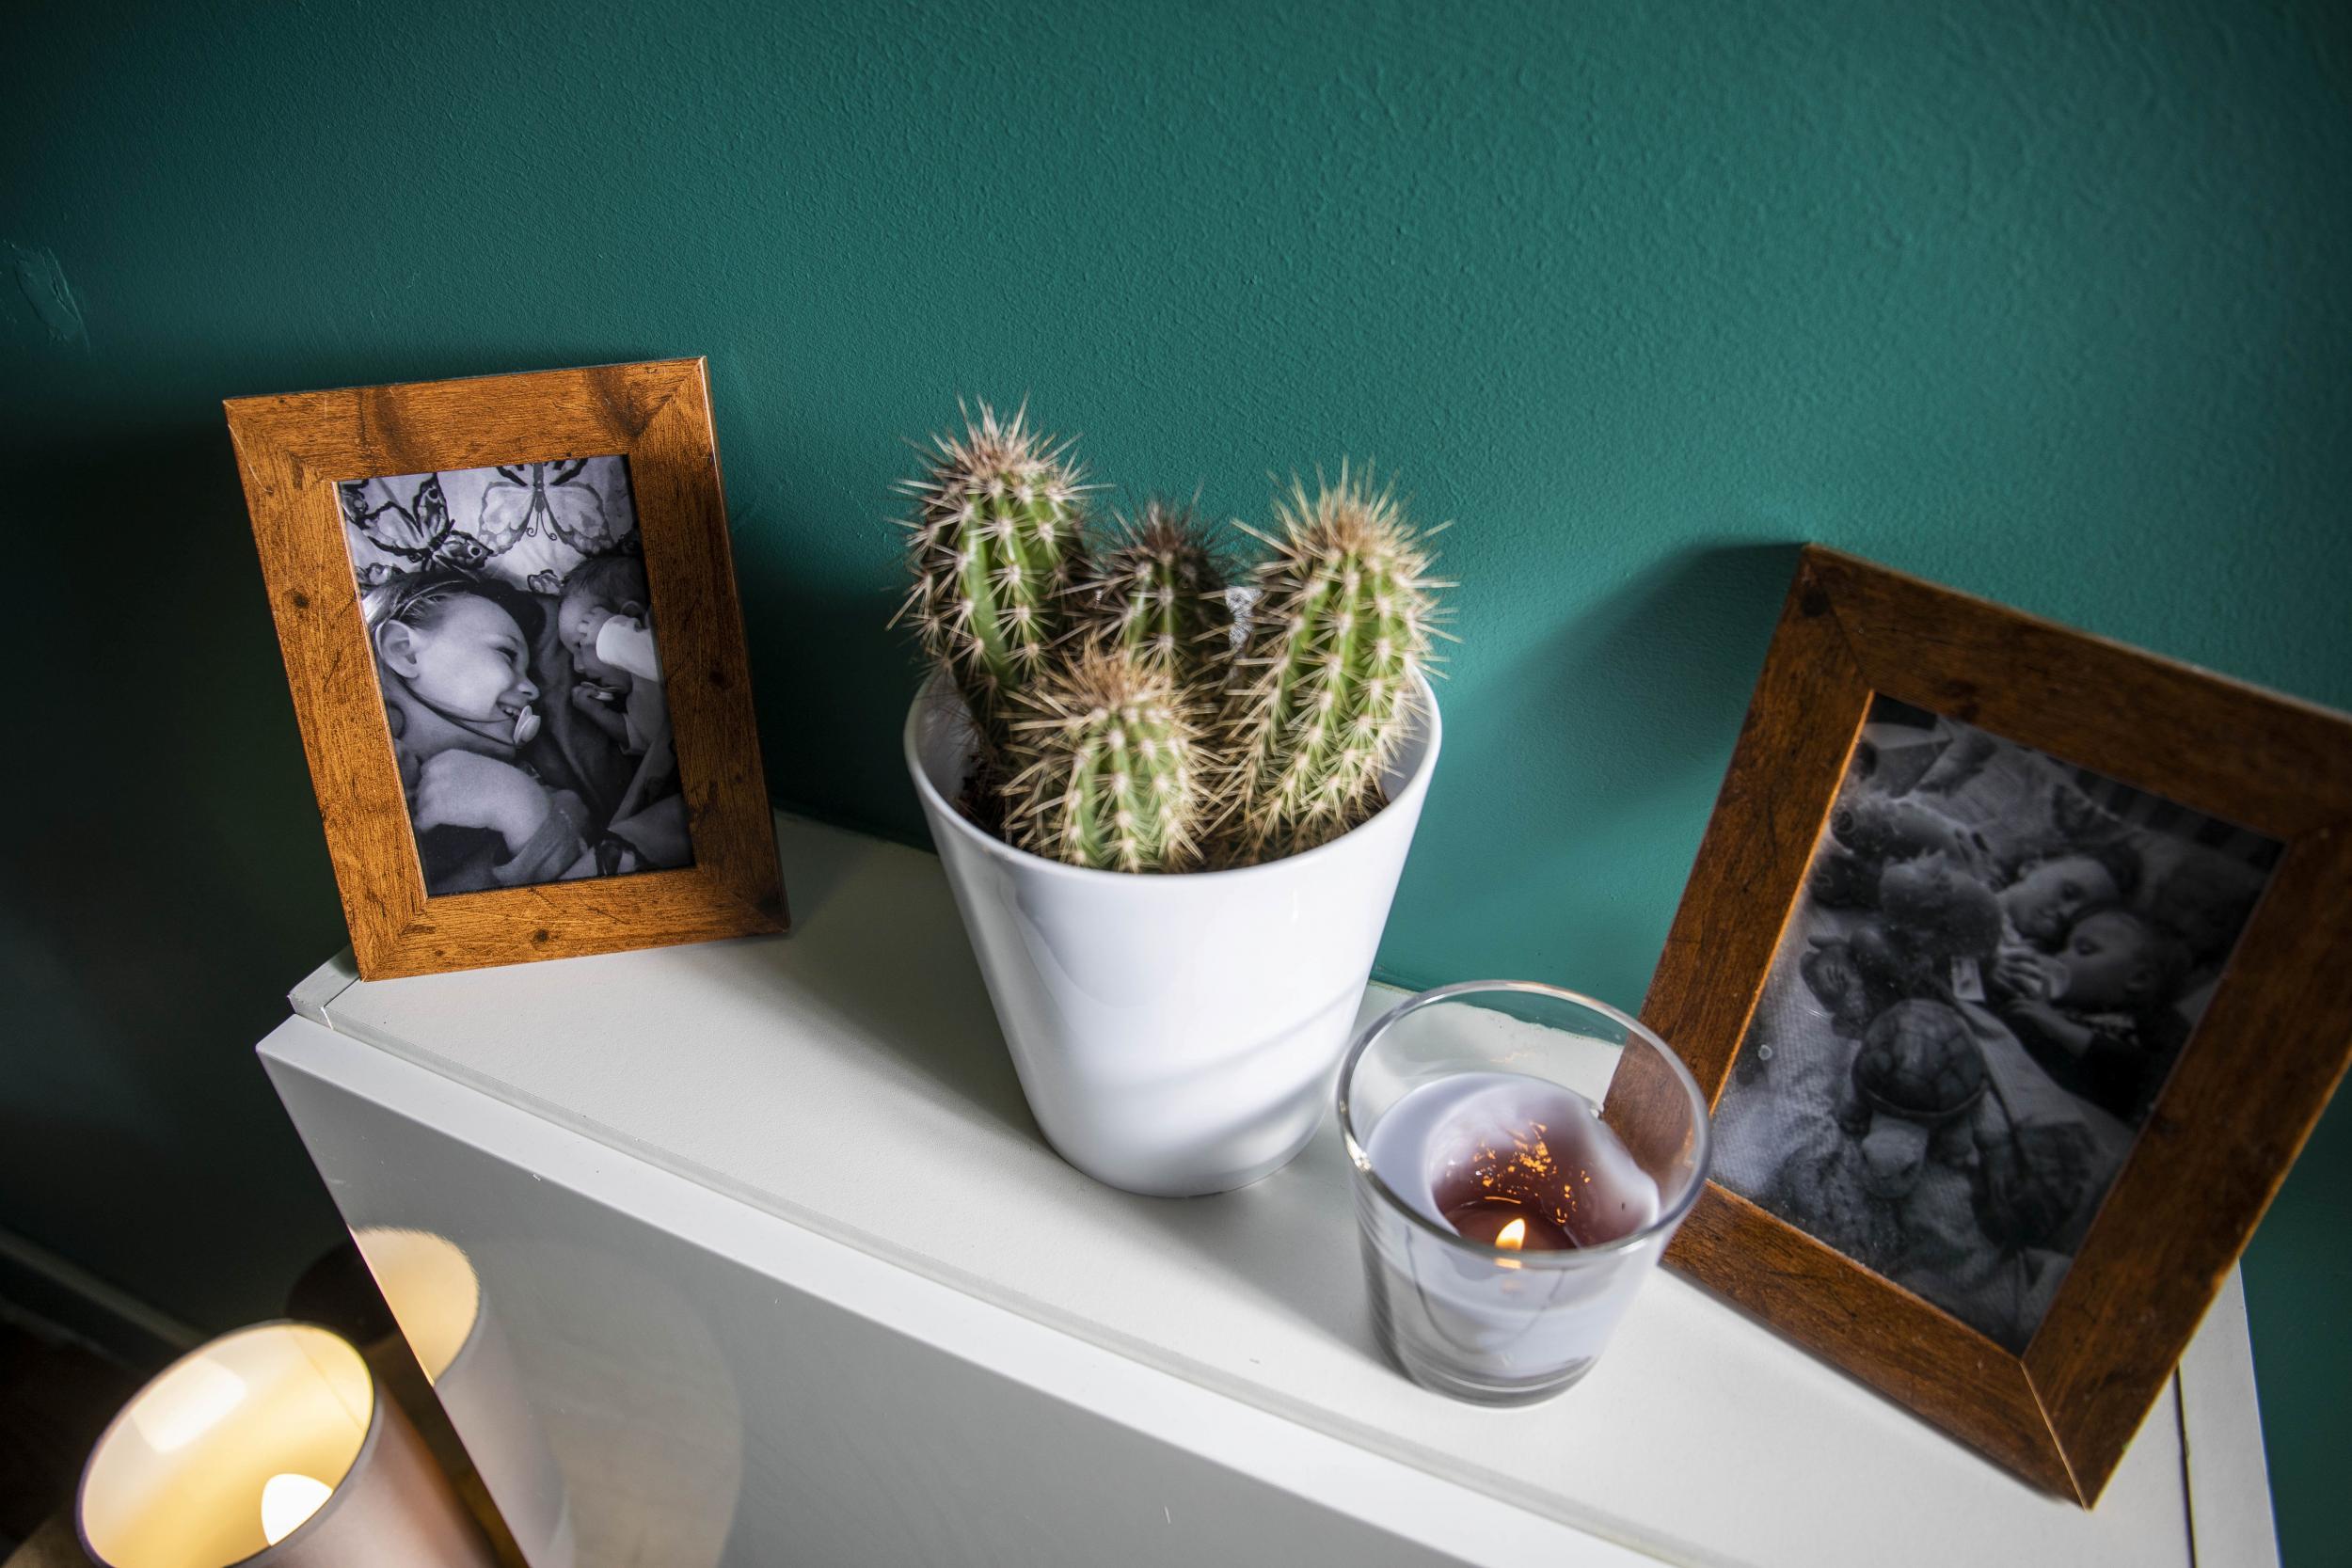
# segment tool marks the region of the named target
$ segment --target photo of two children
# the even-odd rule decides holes
[[[339,486],[344,531],[428,896],[690,866],[693,860],[664,695],[662,664],[625,458],[602,456],[346,482]]]

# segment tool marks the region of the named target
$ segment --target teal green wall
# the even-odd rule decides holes
[[[0,1222],[206,1323],[263,1311],[332,1218],[248,1054],[288,982],[341,941],[337,910],[216,404],[222,395],[696,353],[710,355],[765,742],[778,799],[813,815],[920,837],[894,738],[914,675],[885,621],[895,572],[888,484],[961,394],[1031,400],[1109,479],[1262,516],[1270,471],[1369,456],[1400,472],[1448,538],[1464,640],[1445,695],[1450,744],[1381,960],[1406,981],[1531,974],[1638,1000],[1698,839],[1798,542],[1813,538],[2318,701],[2351,706],[2352,32],[2340,7],[2201,3],[1336,6],[917,3],[617,9],[314,4],[47,7],[17,17],[0,61],[0,454],[11,562],[5,800]],[[2341,1111],[2287,1190],[2248,1268],[2284,1531],[2296,1560],[2324,1556],[2352,1371],[2352,1134]]]

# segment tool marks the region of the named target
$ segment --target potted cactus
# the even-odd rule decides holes
[[[1243,1186],[1288,1164],[1312,1134],[1346,1039],[1438,753],[1440,725],[1427,673],[1438,614],[1428,553],[1393,493],[1350,473],[1278,499],[1260,562],[1246,571],[1193,510],[1156,502],[1099,526],[1087,515],[1093,488],[1061,445],[982,406],[960,436],[937,438],[909,493],[913,588],[902,610],[933,670],[905,726],[908,764],[1029,1103],[1049,1141],[1076,1167],[1116,1187],[1156,1196],[1193,1196]]]

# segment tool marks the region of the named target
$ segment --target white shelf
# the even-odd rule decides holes
[[[1670,1560],[1825,1568],[1889,1562],[2120,1565],[2264,1561],[2272,1550],[2241,1297],[2227,1291],[2189,1355],[2186,1445],[2179,1383],[2158,1403],[2093,1513],[2040,1494],[1670,1274],[1653,1279],[1596,1371],[1564,1398],[1521,1411],[1485,1412],[1421,1391],[1395,1373],[1374,1349],[1342,1154],[1330,1122],[1295,1166],[1242,1193],[1185,1202],[1135,1198],[1090,1182],[1052,1155],[1031,1125],[937,863],[928,854],[781,816],[778,832],[796,927],[794,935],[370,984],[331,964],[295,991],[296,1011],[344,1037],[335,1050],[382,1052],[488,1100],[947,1288],[907,1299],[983,1303],[1211,1394],[1239,1420],[1266,1414],[1505,1510]],[[315,1076],[366,1065],[295,1042],[278,1054]],[[1477,1561],[1502,1537],[1463,1529],[1454,1549]]]

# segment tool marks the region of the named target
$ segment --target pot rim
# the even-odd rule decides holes
[[[1140,873],[1077,866],[1025,851],[982,832],[935,788],[919,754],[921,731],[929,704],[955,701],[937,672],[927,678],[913,700],[902,731],[902,755],[916,790],[934,821],[944,816],[956,832],[982,850],[1015,859],[1041,873],[1103,882],[1145,883],[1165,879],[1197,883],[1258,877],[1343,854],[1366,832],[1388,817],[1408,798],[1424,794],[1443,740],[1443,724],[1432,684],[1425,671],[1414,673],[1420,694],[1419,716],[1424,736],[1420,758],[1402,784],[1379,811],[1346,832],[1313,848],[1251,865],[1198,871]],[[948,712],[962,716],[958,701]]]

